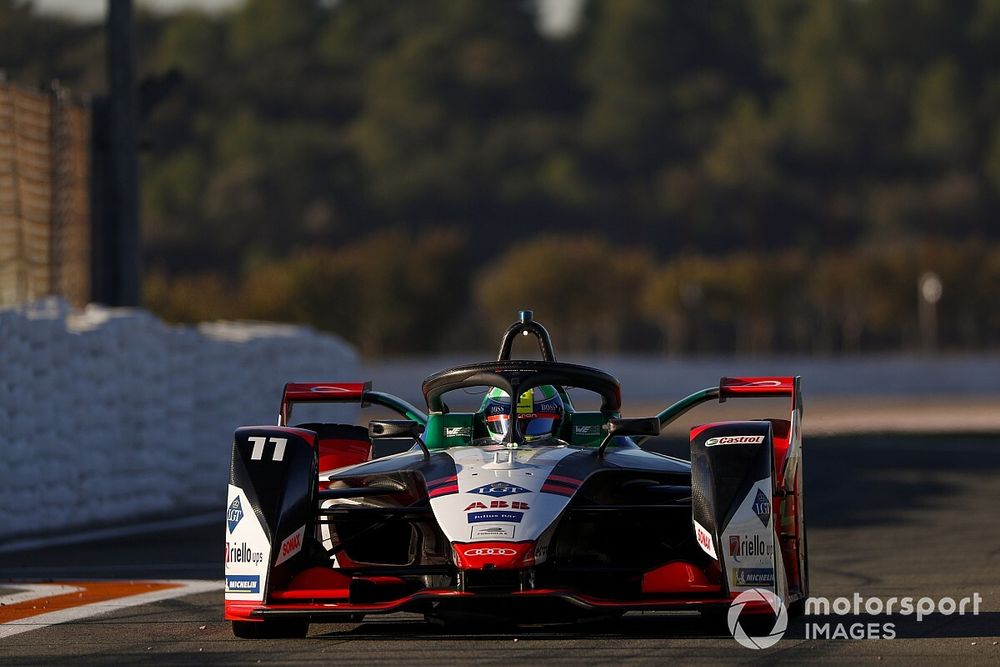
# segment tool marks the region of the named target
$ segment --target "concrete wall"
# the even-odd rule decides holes
[[[27,309],[0,311],[0,490],[0,540],[16,535],[33,534],[224,505],[232,432],[237,425],[275,423],[282,387],[286,381],[357,380],[355,351],[338,339],[300,327],[254,323],[214,323],[191,327],[168,326],[144,311],[91,308],[73,314],[63,302],[51,301]]]

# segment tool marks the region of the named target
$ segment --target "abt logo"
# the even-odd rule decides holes
[[[464,510],[466,513],[472,510],[495,509],[504,509],[508,508],[513,509],[527,510],[530,509],[528,503],[519,501],[513,501],[493,500],[488,504],[478,501],[469,504]]]

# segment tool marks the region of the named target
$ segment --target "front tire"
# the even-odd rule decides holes
[[[266,621],[232,621],[232,628],[234,636],[243,639],[267,639],[304,638],[308,635],[309,622],[302,620],[270,620]]]

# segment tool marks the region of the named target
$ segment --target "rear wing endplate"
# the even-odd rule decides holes
[[[666,408],[657,415],[662,428],[697,405],[712,400],[717,400],[721,403],[733,398],[774,398],[789,397],[791,404],[789,445],[783,461],[775,462],[782,471],[782,483],[786,488],[796,479],[797,469],[800,465],[802,448],[801,429],[803,410],[800,375],[775,377],[721,377],[718,387],[710,387],[694,393]]]

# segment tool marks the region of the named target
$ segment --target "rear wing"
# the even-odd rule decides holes
[[[783,461],[775,461],[780,473],[783,487],[791,485],[796,478],[801,459],[801,427],[803,411],[800,376],[773,377],[721,377],[718,387],[710,387],[690,395],[661,411],[657,416],[662,428],[696,406],[708,401],[717,400],[721,403],[734,398],[774,398],[789,397],[791,405],[790,423],[787,449],[784,454]]]
[[[774,397],[791,396],[794,404],[799,382],[799,377],[722,377],[719,383],[719,399],[721,403],[729,398],[746,397]]]
[[[371,381],[364,382],[337,383],[325,382],[301,383],[287,383],[284,388],[278,418],[278,426],[289,426],[293,407],[297,403],[358,403],[362,408],[371,405],[379,405],[390,409],[407,419],[426,424],[427,418],[425,413],[402,399],[387,393],[373,391]]]

